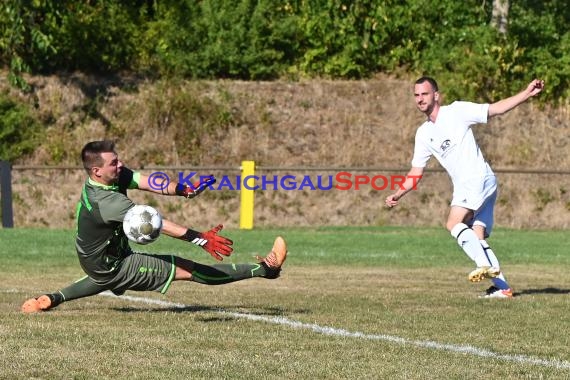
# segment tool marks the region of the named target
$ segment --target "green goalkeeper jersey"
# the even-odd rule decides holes
[[[121,167],[118,183],[109,186],[98,183],[90,178],[87,179],[83,187],[81,197],[77,205],[76,218],[77,225],[76,248],[82,269],[97,283],[104,284],[114,278],[117,269],[122,259],[131,253],[128,240],[123,231],[122,224],[125,214],[134,204],[127,196],[127,189],[137,189],[140,175],[125,167]]]

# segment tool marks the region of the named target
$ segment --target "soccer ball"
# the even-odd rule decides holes
[[[153,242],[159,238],[162,226],[162,218],[159,212],[151,206],[145,205],[136,205],[128,210],[123,221],[123,230],[128,239],[139,244],[148,244]]]

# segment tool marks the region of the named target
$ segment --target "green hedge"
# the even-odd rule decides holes
[[[36,148],[36,144],[39,143],[42,130],[39,124],[32,114],[27,105],[15,102],[5,95],[0,94],[0,160],[13,161],[18,158],[31,152]]]
[[[59,70],[114,73],[126,71],[146,76],[213,79],[224,78],[251,80],[268,80],[281,78],[319,77],[353,79],[366,78],[380,72],[395,73],[407,72],[413,75],[431,74],[440,80],[449,96],[488,100],[500,98],[519,90],[534,77],[541,77],[548,82],[547,92],[540,100],[555,103],[569,98],[570,69],[569,60],[570,35],[569,30],[570,11],[565,0],[534,1],[528,0],[511,1],[508,34],[503,36],[490,26],[493,1],[419,0],[308,0],[286,1],[264,0],[99,0],[83,1],[59,0],[4,0],[0,5],[0,62],[11,69],[11,81],[24,89],[21,72],[55,72]]]

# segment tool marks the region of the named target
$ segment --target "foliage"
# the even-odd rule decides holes
[[[570,57],[568,53],[570,46],[570,9],[566,1],[560,0],[554,0],[541,2],[530,0],[517,1],[517,6],[513,6],[511,14],[512,23],[510,28],[510,32],[514,39],[518,40],[520,45],[524,47],[525,53],[522,59],[524,66],[535,76],[543,78],[549,85],[551,96],[554,100],[561,99],[568,99],[570,95]]]
[[[124,1],[108,0],[89,1],[53,0],[7,0],[0,3],[0,63],[10,68],[9,81],[26,91],[31,89],[24,79],[23,73],[56,73],[60,70],[115,73],[125,71],[146,76],[186,78],[227,78],[256,80],[292,77],[365,78],[380,72],[405,73],[409,75],[429,74],[436,77],[447,97],[491,101],[518,91],[533,77],[545,78],[548,90],[535,101],[567,103],[570,93],[570,34],[568,24],[570,9],[563,0],[512,2],[508,36],[499,35],[489,24],[492,3],[469,0],[464,2],[415,0],[398,1],[392,0],[302,0],[277,2],[268,0],[151,1],[133,0]]]
[[[59,3],[65,8],[52,23],[47,25],[43,24],[42,28],[57,41],[58,54],[49,61],[40,62],[38,69],[47,69],[56,70],[63,67],[69,70],[84,70],[92,72],[112,72],[129,68],[134,59],[137,33],[138,12],[124,4],[112,1],[81,2],[71,1]]]
[[[32,115],[31,111],[25,105],[17,103],[4,95],[0,95],[0,160],[12,161],[20,157],[33,151],[40,129],[39,124]]]
[[[564,0],[541,2],[530,0],[512,2],[509,14],[509,32],[505,37],[490,26],[492,2],[446,0],[434,3],[428,0],[293,0],[276,2],[272,0],[147,1],[141,0],[106,0],[79,2],[68,0],[8,0],[0,3],[0,62],[11,68],[11,82],[26,89],[21,73],[66,70],[115,73],[125,70],[145,75],[192,78],[228,78],[254,80],[294,76],[341,78],[365,78],[380,72],[406,72],[417,75],[427,73],[440,79],[450,95],[486,100],[500,98],[522,88],[531,78],[540,76],[548,82],[548,90],[542,101],[556,102],[569,98],[570,71],[568,50],[570,46],[569,11]]]
[[[370,66],[374,63],[375,44],[373,40],[375,23],[371,14],[370,1],[358,2],[347,4],[342,1],[324,1],[322,2],[300,2],[298,9],[302,21],[300,25],[303,31],[303,43],[298,62],[299,69],[305,74],[339,77],[355,78],[365,76]]]
[[[297,25],[294,18],[286,18],[283,9],[270,0],[255,1],[251,0],[242,0],[237,5],[233,2],[219,1],[198,2],[192,1],[166,1],[156,7],[157,15],[156,20],[150,23],[143,39],[144,46],[149,50],[142,53],[144,58],[141,63],[143,67],[155,69],[163,74],[199,78],[230,78],[269,79],[278,77],[292,59],[295,47]]]
[[[9,66],[10,70],[8,78],[11,84],[26,91],[30,91],[30,87],[21,75],[35,68],[34,63],[41,59],[45,60],[49,60],[49,52],[55,52],[52,45],[50,36],[44,34],[37,26],[39,21],[36,12],[39,2],[26,0],[7,0],[0,3],[0,56],[1,62]]]
[[[145,18],[144,7],[137,0],[121,2],[110,0],[79,2],[70,0],[9,0],[0,4],[0,45],[3,53],[0,58],[12,68],[12,74],[21,82],[21,72],[45,72],[61,70],[83,70],[93,72],[112,72],[123,69],[128,69],[133,62],[138,31],[138,23]]]
[[[426,70],[416,66],[417,71],[437,76],[439,83],[445,85],[443,90],[450,99],[458,99],[458,98],[490,102],[506,95],[518,92],[530,78],[520,61],[523,51],[517,44],[506,40],[493,30],[485,26],[474,26],[466,29],[459,35],[448,39],[442,38],[433,43],[422,55],[422,60],[425,64]],[[446,50],[446,55],[440,52]]]

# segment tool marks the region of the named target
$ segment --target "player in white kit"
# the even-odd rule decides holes
[[[489,278],[493,283],[484,296],[491,298],[513,298],[513,292],[500,269],[499,262],[485,239],[490,235],[493,225],[493,215],[497,192],[497,181],[494,173],[484,157],[474,137],[471,126],[487,122],[490,117],[504,114],[542,91],[545,82],[536,78],[523,90],[515,95],[491,104],[478,104],[459,100],[447,106],[440,105],[440,95],[436,81],[429,77],[422,77],[415,82],[414,93],[417,108],[427,116],[427,120],[418,128],[415,138],[415,145],[411,168],[401,189],[386,198],[385,202],[388,207],[395,207],[401,198],[417,185],[431,156],[435,157],[446,170],[452,180],[453,188],[453,196],[446,226],[463,250],[477,265],[467,278],[474,283]]]

